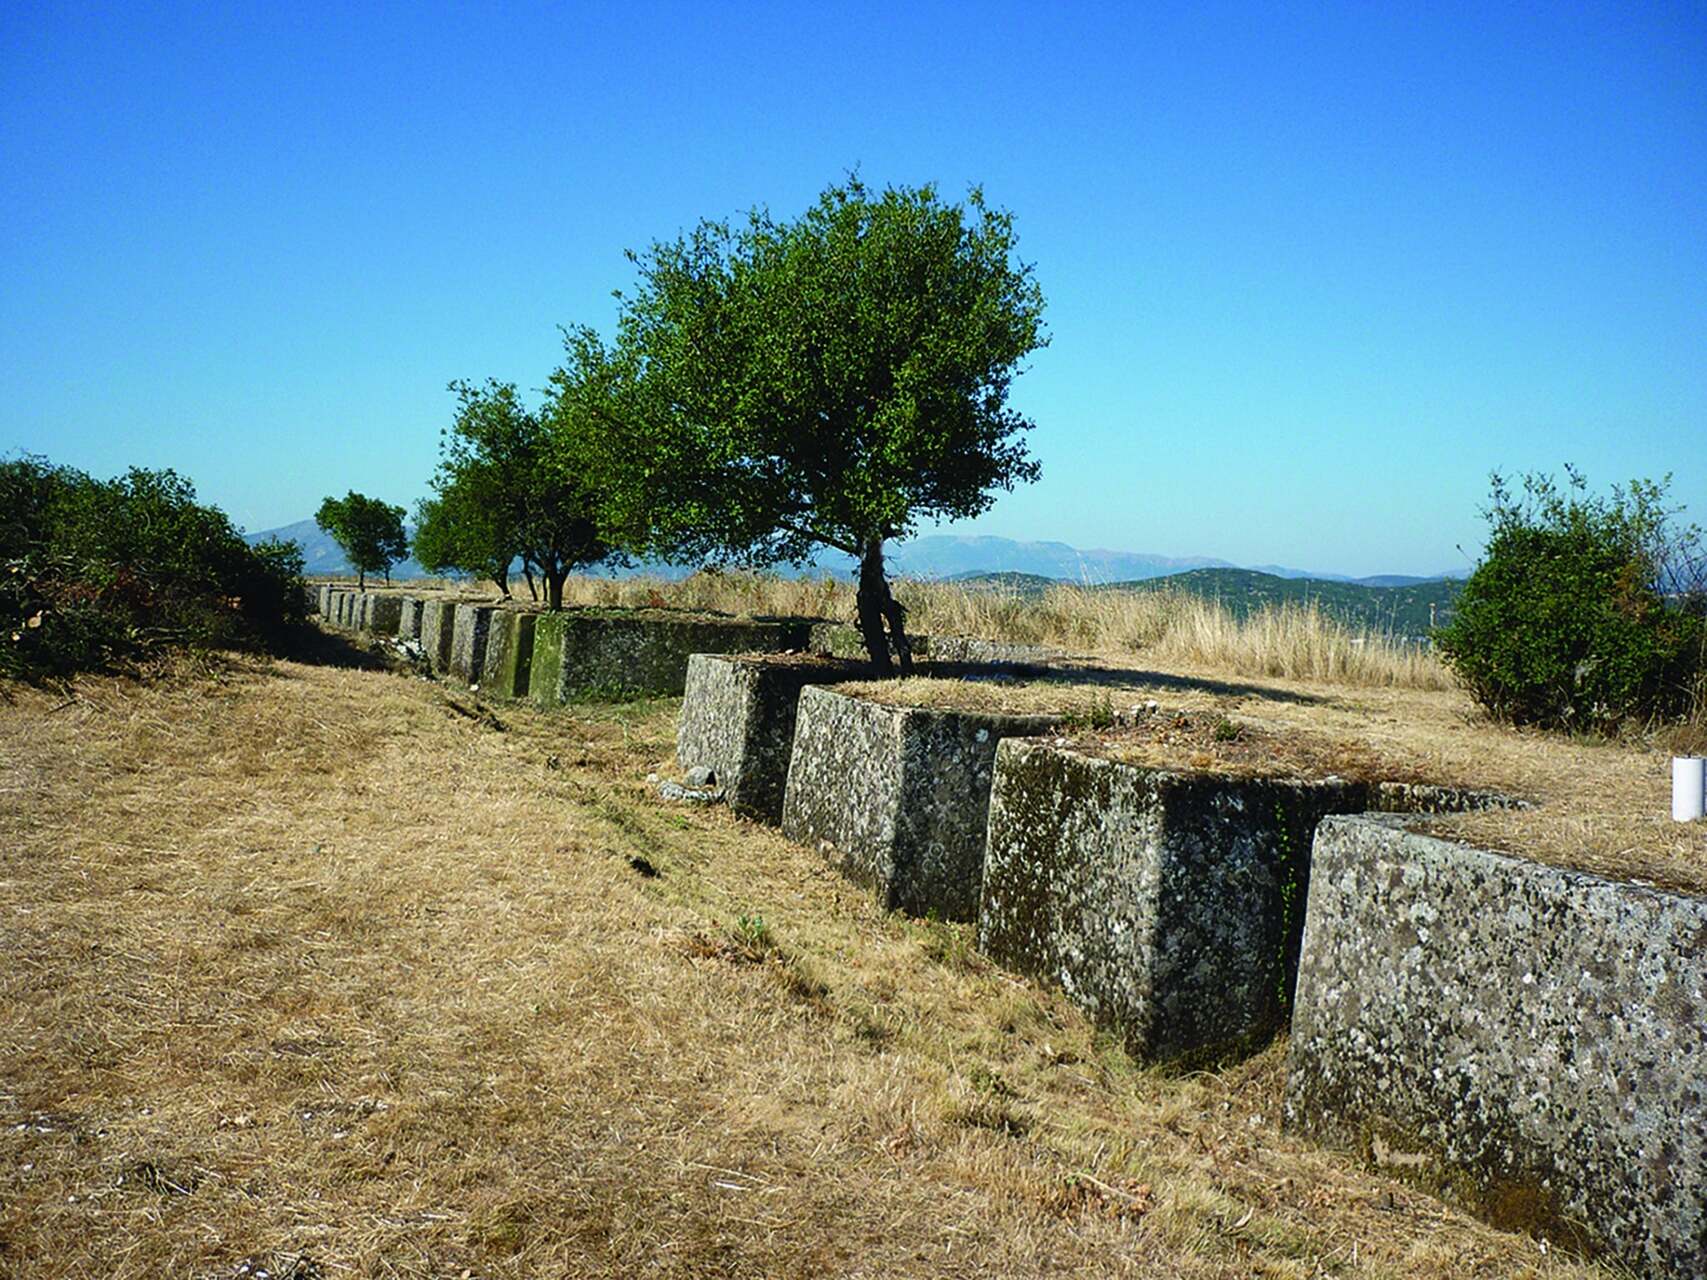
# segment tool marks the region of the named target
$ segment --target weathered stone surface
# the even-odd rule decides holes
[[[733,811],[775,825],[782,821],[783,801],[795,733],[797,704],[803,687],[869,677],[869,668],[856,662],[768,662],[762,658],[697,653],[689,657],[684,698],[678,724],[677,761],[686,770],[705,766],[713,771]]]
[[[494,606],[462,603],[455,606],[451,652],[447,673],[449,677],[465,685],[477,684],[483,674],[487,643],[493,615],[497,611]]]
[[[1047,646],[1023,644],[963,636],[933,637],[930,656],[936,662],[959,663],[1024,669],[1029,668],[1041,669],[1064,656],[1063,651]]]
[[[379,635],[398,635],[403,603],[402,597],[386,594],[369,594],[364,619],[364,629]]]
[[[397,634],[400,639],[411,640],[418,640],[421,632],[423,601],[417,597],[405,596],[400,599],[400,607]]]
[[[978,920],[980,949],[1006,968],[1058,985],[1101,1024],[1117,1032],[1137,1058],[1191,1065],[1258,1048],[1284,1025],[1290,1008],[1315,824],[1325,814],[1365,810],[1369,788],[1355,783],[1235,778],[1118,763],[1046,744],[1009,739],[997,750]]]
[[[333,605],[332,624],[346,630],[352,625],[351,620],[356,593],[344,590],[334,592],[332,601]]]
[[[527,696],[537,614],[512,610],[498,610],[492,615],[480,682],[481,691],[494,698],[515,699]]]
[[[814,686],[801,690],[784,802],[783,831],[793,839],[820,845],[850,878],[874,887],[885,907],[952,920],[972,920],[978,907],[992,771],[997,745],[1002,738],[1047,733],[1059,723],[1053,717],[980,714],[885,706]]]
[[[420,636],[422,655],[429,671],[435,674],[442,674],[449,670],[456,608],[455,602],[441,599],[427,599],[422,604]]]
[[[1646,1275],[1707,1276],[1707,899],[1609,881],[1405,832],[1394,818],[1326,818],[1318,830],[1289,1056],[1285,1112],[1290,1124],[1341,1144],[1504,1225],[1603,1248]]]
[[[627,615],[610,611],[565,611],[540,615],[536,624],[528,696],[542,706],[556,706],[580,697],[680,694],[684,691],[689,657],[695,653],[773,652],[805,648],[810,624],[792,621],[745,621]]]
[[[808,648],[811,652],[827,656],[855,660],[865,660],[869,657],[860,631],[848,623],[820,622],[811,626],[808,638]],[[931,636],[908,634],[908,640],[912,656],[919,659],[931,657]]]
[[[371,616],[373,607],[377,597],[375,593],[361,592],[356,597],[352,620],[353,629],[364,631],[371,631]]]
[[[317,610],[321,617],[330,621],[332,614],[332,597],[335,590],[330,584],[319,586],[317,590],[318,605]]]

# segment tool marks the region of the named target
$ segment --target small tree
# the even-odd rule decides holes
[[[358,587],[365,587],[366,572],[383,572],[389,585],[389,567],[408,556],[408,542],[403,526],[404,508],[350,491],[344,499],[324,498],[315,518],[317,526],[334,539],[358,574]]]
[[[884,675],[892,672],[891,643],[904,671],[911,668],[903,611],[889,592],[883,546],[926,520],[972,517],[991,506],[995,491],[1038,476],[1019,436],[1032,425],[1006,404],[1019,361],[1046,342],[1041,331],[1042,296],[1029,266],[1015,262],[1012,217],[988,206],[975,188],[964,205],[943,203],[932,186],[871,192],[854,177],[827,189],[799,220],[781,223],[755,210],[738,229],[712,222],[636,257],[641,284],[624,305],[613,350],[586,329],[569,335],[567,363],[553,382],[559,398],[586,424],[578,439],[592,442],[606,517],[627,544],[657,554],[760,564],[803,561],[822,545],[848,553],[859,563],[858,624],[872,661]]]
[[[509,570],[517,555],[510,528],[496,500],[488,500],[489,490],[473,475],[448,482],[437,495],[417,504],[412,545],[415,558],[430,573],[467,573],[493,581],[505,597],[510,595]]]
[[[1480,704],[1502,719],[1556,728],[1608,730],[1629,719],[1670,715],[1688,709],[1704,672],[1700,530],[1677,525],[1664,499],[1669,482],[1634,481],[1628,488],[1614,486],[1610,498],[1589,494],[1583,477],[1567,467],[1568,484],[1562,489],[1547,475],[1524,476],[1521,497],[1496,473],[1486,514],[1492,531],[1482,560],[1457,599],[1454,619],[1434,637],[1440,651]]]
[[[434,540],[442,529],[445,562],[504,581],[506,593],[509,564],[518,556],[545,578],[548,608],[561,609],[566,579],[574,569],[611,558],[614,550],[602,539],[593,492],[572,451],[563,444],[570,419],[552,403],[540,414],[525,408],[513,385],[490,380],[481,388],[462,381],[450,384],[459,402],[453,425],[445,433],[439,470],[432,483],[438,496],[434,528],[429,530],[430,553],[441,554]]]

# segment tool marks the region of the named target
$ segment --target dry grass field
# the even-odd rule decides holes
[[[675,702],[486,712],[465,695],[387,671],[282,662],[233,665],[154,684],[90,678],[69,698],[14,688],[0,704],[0,1275],[24,1277],[348,1277],[783,1276],[1581,1277],[1603,1273],[1476,1222],[1278,1127],[1284,1044],[1218,1074],[1179,1077],[1136,1068],[1058,997],[982,962],[966,929],[886,915],[811,852],[716,808],[666,806],[643,781],[670,762]]]

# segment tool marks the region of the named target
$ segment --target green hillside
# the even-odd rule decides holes
[[[1195,570],[1158,578],[1111,584],[1102,589],[1138,591],[1165,589],[1183,590],[1216,601],[1240,618],[1260,608],[1289,602],[1303,605],[1312,604],[1349,625],[1416,639],[1426,638],[1431,625],[1443,625],[1450,619],[1462,582],[1455,580],[1424,581],[1397,587],[1378,587],[1308,578],[1290,579],[1250,570],[1213,568]]]

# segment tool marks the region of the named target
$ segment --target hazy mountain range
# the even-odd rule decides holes
[[[892,573],[920,578],[955,579],[987,574],[1013,573],[1093,585],[1157,578],[1193,570],[1242,568],[1213,557],[1171,557],[1145,553],[1099,549],[1079,549],[1063,542],[1018,540],[984,535],[930,534],[892,545],[887,558]],[[313,576],[352,573],[338,545],[309,518],[247,536],[251,542],[271,537],[297,542],[303,549],[306,571]],[[1445,573],[1428,576],[1384,575],[1360,578],[1329,572],[1317,572],[1276,565],[1251,566],[1257,572],[1285,579],[1310,579],[1378,587],[1407,586],[1461,575]],[[801,571],[782,566],[780,572],[819,573],[852,576],[855,561],[841,553],[828,551]],[[686,576],[692,566],[649,564],[613,572],[622,575],[644,572],[670,577]],[[393,579],[425,576],[421,566],[411,558],[392,567]]]

